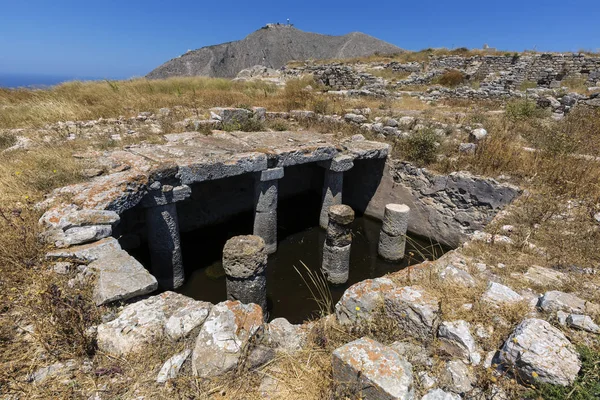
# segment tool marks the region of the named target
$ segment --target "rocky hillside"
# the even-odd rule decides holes
[[[377,53],[398,53],[404,51],[396,46],[359,32],[355,32],[340,36],[334,36],[305,32],[288,25],[279,25],[269,24],[241,40],[217,45],[204,47],[184,54],[165,63],[149,73],[146,77],[155,79],[176,76],[204,76],[233,78],[242,70],[257,65],[262,65],[274,68],[280,68],[290,61],[296,60],[344,58],[360,57]]]

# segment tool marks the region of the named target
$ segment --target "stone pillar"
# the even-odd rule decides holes
[[[272,168],[257,173],[255,189],[255,213],[253,234],[264,239],[266,247],[267,254],[275,253],[277,249],[277,213],[278,191],[278,180],[284,177],[284,168]]]
[[[226,275],[226,280],[227,296],[228,300],[238,300],[244,304],[253,303],[259,305],[263,309],[263,313],[267,316],[266,279],[267,254],[265,246],[265,242],[261,237],[252,235],[246,235],[244,236],[236,236],[228,240],[225,245],[223,251],[223,265]]]
[[[342,284],[348,281],[349,271],[350,255],[352,238],[351,223],[353,222],[355,215],[351,207],[344,205],[335,205],[330,207],[328,215],[328,225],[326,238],[323,250],[323,255],[322,270],[328,281],[334,284]]]
[[[179,287],[184,283],[185,277],[181,251],[177,210],[176,203],[189,197],[191,193],[190,187],[184,185],[176,187],[155,182],[151,185],[149,194],[142,200],[141,205],[146,208],[145,212],[151,263],[151,271],[162,289],[174,289]]]
[[[378,249],[378,254],[383,258],[390,261],[397,261],[404,257],[406,241],[406,236],[410,209],[407,205],[401,204],[387,204],[385,208],[383,222],[380,234]]]
[[[331,160],[320,162],[319,165],[326,169],[324,180],[324,185],[322,199],[322,203],[319,223],[321,228],[327,229],[328,225],[328,218],[329,208],[334,205],[342,204],[343,173],[353,167],[353,157],[346,155],[338,155]]]

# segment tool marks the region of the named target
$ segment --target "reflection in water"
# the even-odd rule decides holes
[[[267,286],[270,318],[284,317],[293,323],[299,323],[315,315],[318,310],[316,302],[312,299],[310,291],[294,267],[302,271],[302,261],[309,269],[316,270],[320,269],[325,232],[317,227],[302,227],[298,230],[299,225],[308,225],[311,221],[289,221],[288,228],[283,220],[279,230],[280,239],[277,252],[269,257],[267,272]],[[222,246],[228,238],[240,234],[246,234],[251,230],[252,214],[236,218],[236,230],[227,230],[223,228],[202,229],[182,235],[183,256],[188,274],[186,284],[178,291],[196,299],[216,303],[226,299],[225,278],[221,262]],[[364,217],[358,217],[353,224],[353,238],[349,282],[342,286],[330,286],[334,304],[349,286],[365,279],[379,277],[423,260],[420,253],[426,253],[436,250],[438,257],[442,251],[441,246],[410,237],[407,246],[407,255],[403,261],[391,263],[384,261],[377,256],[377,245],[381,222]],[[231,229],[232,224],[222,224]],[[409,257],[409,252],[415,255]]]

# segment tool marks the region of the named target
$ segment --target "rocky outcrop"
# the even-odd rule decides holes
[[[182,55],[167,62],[149,73],[146,77],[154,79],[176,76],[205,76],[234,78],[241,70],[258,65],[262,65],[277,70],[293,60],[348,58],[370,55],[377,52],[382,54],[403,52],[400,48],[362,33],[356,32],[341,36],[332,36],[306,32],[297,29],[289,25],[269,24],[241,40],[222,44],[204,47],[197,50],[189,51]]]

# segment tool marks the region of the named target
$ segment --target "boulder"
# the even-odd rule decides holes
[[[97,339],[99,349],[110,354],[121,356],[129,353],[142,351],[148,345],[160,339],[175,340],[187,336],[204,322],[208,315],[212,305],[206,302],[197,301],[183,295],[172,292],[165,292],[159,295],[151,297],[125,307],[116,319],[98,326]]]
[[[539,299],[538,307],[547,312],[551,312],[564,311],[570,313],[581,314],[598,312],[598,305],[591,303],[572,294],[559,291],[548,291]]]
[[[426,367],[433,367],[433,360],[426,348],[414,343],[408,342],[397,341],[388,346],[393,350],[397,352],[402,358],[408,361],[413,365],[421,366]]]
[[[219,107],[210,109],[211,115],[214,114],[220,118],[214,118],[220,120],[224,124],[243,124],[247,122],[252,117],[253,113],[249,110],[242,108],[224,108]]]
[[[414,399],[413,374],[411,364],[401,358],[395,351],[371,339],[365,337],[345,345],[335,350],[332,355],[333,377],[335,383],[344,395],[351,391],[356,390],[358,395],[366,399],[394,400],[398,399],[409,400]]]
[[[192,367],[194,375],[204,378],[218,376],[235,368],[244,353],[249,353],[248,348],[251,338],[263,328],[263,316],[262,309],[257,304],[243,304],[238,301],[226,301],[216,305],[212,308],[201,329],[196,341],[192,356]]]
[[[579,329],[584,330],[591,333],[600,333],[600,327],[596,324],[594,322],[590,316],[584,315],[574,314],[570,314],[566,320],[567,325],[571,327]]]
[[[449,264],[446,268],[441,271],[439,275],[440,279],[446,282],[451,283],[458,286],[468,287],[472,287],[476,285],[475,279],[467,272],[461,269],[459,269]]]
[[[359,124],[361,124],[367,121],[367,119],[365,116],[358,114],[349,113],[344,115],[344,119],[348,122]]]
[[[567,386],[573,383],[581,367],[581,363],[574,347],[561,331],[555,328],[549,323],[543,320],[533,318],[527,319],[520,323],[506,341],[500,354],[500,361],[514,367],[519,376],[528,381],[538,381],[551,384]]]
[[[476,128],[478,129],[474,129],[469,135],[471,140],[475,142],[478,141],[483,140],[488,134],[488,133],[485,129],[481,128]]]
[[[393,282],[387,278],[377,278],[375,279],[369,279],[356,283],[346,290],[341,298],[335,307],[335,312],[338,322],[343,325],[359,324],[363,322],[367,322],[372,321],[377,311],[383,308],[384,300],[384,293],[392,290],[395,286]]]
[[[386,292],[384,296],[385,310],[387,316],[394,319],[405,332],[415,337],[423,339],[430,339],[437,330],[439,323],[440,305],[438,299],[430,294],[422,288],[418,286],[410,286],[406,287],[395,288]]]
[[[496,282],[490,282],[487,287],[486,291],[482,294],[482,300],[491,304],[495,306],[508,305],[517,303],[525,299],[520,295],[510,288],[504,285],[500,284]]]

